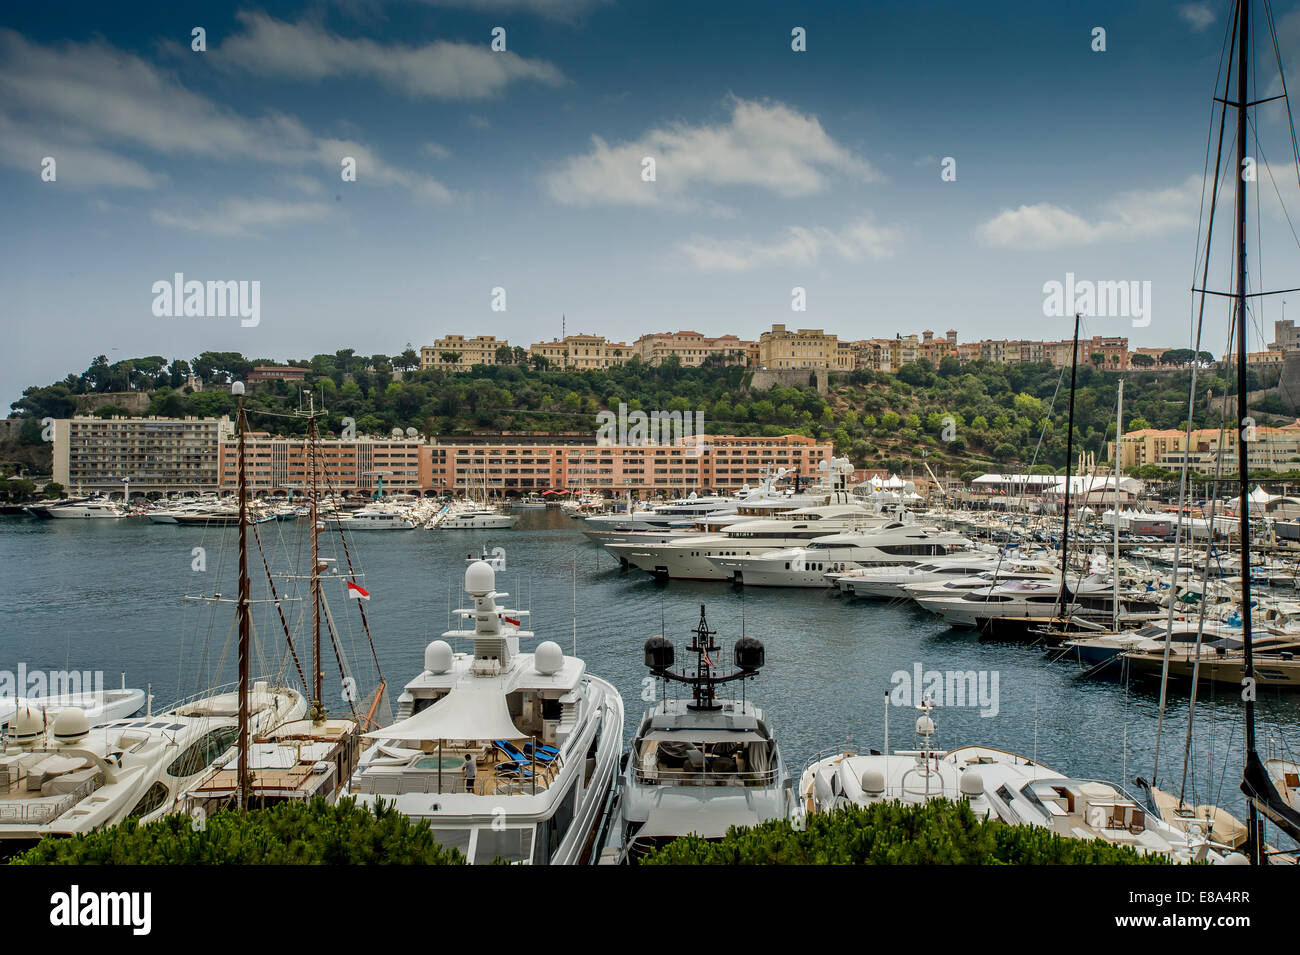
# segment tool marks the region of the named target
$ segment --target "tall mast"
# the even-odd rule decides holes
[[[317,472],[317,432],[314,408],[314,396],[309,391],[308,438],[308,461],[310,496],[311,554],[312,566],[310,580],[310,590],[312,606],[313,644],[312,657],[312,716],[317,719],[322,713],[321,615],[319,540],[319,502]]]
[[[1114,485],[1114,506],[1112,576],[1113,582],[1113,601],[1112,628],[1115,633],[1119,630],[1120,589],[1119,562],[1120,499],[1121,457],[1122,416],[1124,380],[1120,379],[1118,386],[1116,436],[1113,473]]]
[[[1076,313],[1075,319],[1071,368],[1071,384],[1069,398],[1067,422],[1067,444],[1063,526],[1061,546],[1061,582],[1058,598],[1058,617],[1064,617],[1066,585],[1066,575],[1068,568],[1068,537],[1071,500],[1073,437],[1073,429],[1080,315]]]
[[[238,632],[238,717],[237,806],[242,811],[249,807],[249,727],[250,587],[248,568],[247,516],[247,476],[245,446],[247,423],[244,407],[244,386],[242,382],[234,382],[231,391],[237,396],[238,456],[238,599],[237,610]]]
[[[1242,595],[1240,608],[1243,631],[1245,697],[1246,747],[1248,761],[1256,756],[1250,570],[1250,533],[1248,491],[1248,449],[1246,440],[1248,407],[1246,287],[1247,277],[1246,243],[1247,189],[1244,172],[1247,155],[1249,0],[1239,0],[1237,87],[1237,153],[1235,198],[1236,202],[1236,248],[1237,424]],[[1254,802],[1248,799],[1248,849],[1253,863],[1258,864],[1265,862],[1261,820]]]

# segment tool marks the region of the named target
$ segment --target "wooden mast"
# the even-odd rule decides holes
[[[250,580],[248,570],[248,550],[247,477],[245,448],[247,421],[244,406],[244,384],[236,381],[232,386],[232,392],[237,396],[238,456],[238,600],[237,609],[238,631],[238,719],[237,806],[242,811],[247,810],[249,803],[249,668],[250,646]]]

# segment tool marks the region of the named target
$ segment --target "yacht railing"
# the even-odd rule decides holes
[[[705,768],[698,770],[657,767],[650,769],[638,766],[634,775],[636,781],[649,785],[722,786],[769,786],[775,784],[780,775],[778,767],[774,766],[764,770],[734,771],[721,771]]]
[[[815,764],[832,757],[843,755],[864,755],[869,754],[873,751],[867,746],[853,741],[846,741],[836,745],[826,747],[816,752],[806,760],[803,769],[807,770]]]
[[[54,802],[38,802],[23,800],[0,802],[0,823],[12,823],[36,825],[43,825],[56,819],[94,791],[96,787],[93,779],[83,783]]]

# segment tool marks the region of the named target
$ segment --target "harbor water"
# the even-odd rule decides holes
[[[973,631],[955,630],[914,606],[846,599],[832,590],[739,588],[723,583],[654,580],[642,571],[625,571],[581,533],[584,524],[553,509],[520,511],[517,528],[506,531],[411,530],[351,534],[347,556],[334,545],[325,549],[345,571],[348,555],[371,598],[364,605],[380,669],[393,697],[421,670],[425,645],[452,625],[450,611],[469,602],[459,590],[468,556],[489,552],[502,564],[496,587],[511,594],[499,603],[531,611],[531,629],[584,658],[590,671],[612,681],[625,697],[628,735],[658,687],[642,664],[642,644],[660,631],[685,648],[703,603],[726,662],[742,631],[766,645],[766,668],[743,691],[764,708],[793,773],[813,755],[847,741],[883,750],[886,694],[920,673],[974,672],[979,699],[937,701],[938,744],[944,748],[978,743],[1028,755],[1063,773],[1131,786],[1135,776],[1152,778],[1159,696],[1157,683],[1084,676],[1079,666],[1029,644],[981,642]],[[155,709],[234,677],[235,529],[153,524],[143,520],[0,520],[0,565],[5,571],[0,616],[0,671],[103,671],[105,683],[152,688]],[[1220,804],[1241,816],[1243,708],[1238,690],[1203,687],[1197,705],[1186,791],[1189,802]],[[306,521],[265,523],[257,527],[303,666],[309,666],[309,614],[303,615],[305,581],[278,572],[306,565]],[[352,663],[360,697],[374,686],[376,669],[355,608],[336,579],[325,586],[341,652]],[[293,671],[276,608],[267,600],[261,553],[255,549],[250,558],[259,653],[254,672]],[[1261,753],[1297,757],[1290,745],[1300,739],[1300,697],[1261,688],[1257,708]],[[1171,687],[1161,748],[1160,786],[1179,792],[1187,743],[1188,689]],[[903,702],[889,707],[889,748],[911,749],[919,688],[895,693]],[[347,711],[328,625],[323,650],[327,707]],[[222,597],[219,602],[186,600],[186,594]]]

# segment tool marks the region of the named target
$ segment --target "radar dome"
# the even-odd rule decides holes
[[[53,723],[53,734],[57,741],[63,743],[76,743],[85,738],[89,733],[90,727],[88,718],[84,710],[78,707],[69,707],[58,714]]]
[[[427,646],[424,658],[425,668],[433,674],[441,674],[446,672],[451,668],[453,660],[453,651],[449,644],[442,640],[434,640]]]
[[[470,564],[466,571],[465,578],[465,591],[474,595],[484,595],[494,590],[495,578],[494,570],[489,562],[482,560],[477,560]]]
[[[10,721],[8,735],[16,744],[21,745],[34,743],[42,733],[44,726],[44,721],[41,711],[27,705],[20,707]]]
[[[671,640],[661,635],[657,635],[648,639],[644,646],[644,663],[653,672],[657,674],[672,667],[674,660],[674,649]]]
[[[973,770],[967,770],[960,776],[959,786],[961,794],[968,798],[973,798],[982,795],[984,786],[981,774]]]
[[[537,646],[534,652],[534,662],[537,672],[544,675],[551,675],[560,671],[563,666],[563,653],[561,648],[555,641],[545,641]]]
[[[916,734],[922,736],[927,736],[932,735],[935,731],[935,723],[929,716],[924,714],[916,720]]]
[[[883,794],[885,789],[885,781],[884,774],[878,770],[872,769],[868,769],[863,772],[861,776],[861,784],[864,791],[867,795],[876,796]]]

